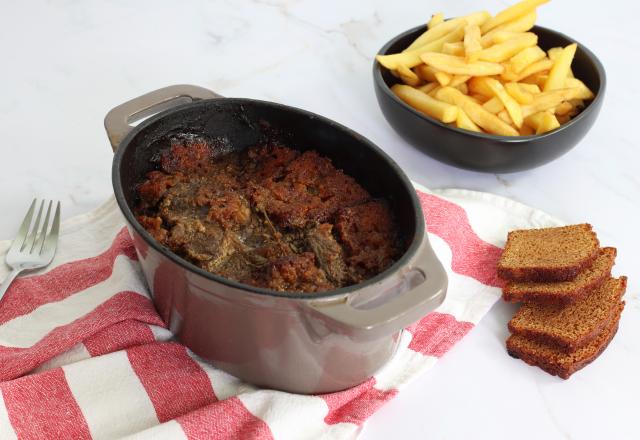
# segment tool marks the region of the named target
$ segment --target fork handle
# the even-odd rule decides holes
[[[14,280],[23,270],[22,268],[14,268],[10,273],[3,281],[0,285],[0,299],[1,301],[5,293]]]

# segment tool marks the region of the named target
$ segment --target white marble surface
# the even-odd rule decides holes
[[[370,71],[373,55],[389,38],[425,20],[430,13],[441,10],[451,17],[484,8],[494,12],[510,2],[493,0],[477,1],[278,1],[274,0],[189,2],[150,1],[51,1],[3,2],[0,17],[0,124],[1,154],[0,237],[11,237],[32,196],[61,198],[65,218],[93,208],[109,196],[111,153],[102,125],[103,116],[113,106],[148,91],[177,82],[203,85],[225,95],[272,100],[312,110],[352,127],[385,149],[414,180],[430,187],[461,187],[498,193],[542,209],[569,222],[593,222],[604,244],[619,247],[617,273],[630,276],[627,304],[619,333],[609,349],[597,362],[565,383],[508,357],[503,347],[507,322],[515,308],[500,303],[488,316],[429,372],[379,411],[367,424],[362,439],[409,438],[572,438],[640,438],[638,419],[640,387],[640,301],[638,297],[640,238],[637,227],[640,216],[640,152],[635,132],[640,91],[635,75],[640,36],[637,23],[640,7],[637,2],[572,2],[555,0],[541,9],[538,23],[570,34],[598,54],[607,70],[609,82],[605,104],[596,125],[578,147],[554,163],[532,171],[506,175],[481,174],[455,169],[432,160],[400,139],[386,123],[375,102]]]

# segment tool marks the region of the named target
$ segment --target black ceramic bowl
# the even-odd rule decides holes
[[[421,113],[406,104],[394,95],[390,87],[400,81],[375,61],[373,67],[374,85],[378,102],[387,121],[404,139],[437,160],[461,168],[485,172],[500,173],[516,172],[541,166],[559,157],[578,144],[592,126],[601,108],[606,86],[606,76],[604,68],[596,56],[579,42],[578,47],[572,66],[575,76],[583,81],[595,94],[595,99],[589,102],[581,113],[557,129],[542,135],[511,137],[477,133],[451,127]],[[540,47],[545,50],[553,47],[570,45],[576,41],[563,34],[543,27],[535,26],[532,31],[538,35]],[[378,54],[391,54],[400,52],[425,30],[425,26],[418,26],[399,35],[383,46]]]

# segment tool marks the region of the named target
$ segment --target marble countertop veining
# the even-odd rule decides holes
[[[618,247],[616,273],[630,276],[626,307],[617,338],[597,362],[565,383],[509,358],[505,352],[506,324],[514,308],[498,303],[483,321],[432,369],[383,408],[367,423],[362,439],[391,438],[640,438],[637,420],[640,390],[640,302],[638,298],[640,247],[640,151],[635,133],[640,84],[635,78],[640,37],[637,22],[639,2],[571,2],[556,0],[540,8],[538,23],[570,35],[597,53],[607,70],[608,87],[602,113],[592,130],[576,149],[551,164],[526,172],[498,175],[469,172],[438,163],[404,142],[387,124],[377,106],[370,77],[373,54],[391,37],[426,20],[433,11],[455,16],[484,8],[495,12],[512,1],[377,1],[264,0],[242,1],[110,1],[36,0],[28,2],[4,2],[0,16],[0,134],[2,155],[0,237],[12,237],[32,196],[61,198],[65,218],[94,208],[111,194],[110,170],[112,154],[101,122],[108,109],[150,90],[176,83],[198,84],[225,95],[271,100],[315,111],[355,129],[387,151],[414,180],[428,187],[461,187],[501,194],[539,208],[570,222],[591,221],[604,244]]]

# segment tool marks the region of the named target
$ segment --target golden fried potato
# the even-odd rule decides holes
[[[444,21],[444,16],[442,12],[440,12],[433,15],[432,16],[427,25],[428,29],[431,29],[438,25],[443,23]]]
[[[522,0],[492,17],[488,12],[482,11],[448,20],[442,12],[432,15],[428,21],[426,30],[400,53],[377,56],[377,61],[402,83],[392,87],[395,94],[404,102],[419,111],[454,127],[472,131],[509,136],[527,136],[546,133],[567,122],[584,108],[586,101],[594,99],[595,95],[584,82],[575,77],[571,67],[577,48],[576,43],[564,47],[542,48],[538,46],[538,37],[533,30],[537,17],[537,8],[549,0]]]
[[[461,108],[458,108],[458,116],[456,120],[456,127],[467,130],[471,131],[480,132],[482,131],[469,117]]]
[[[519,104],[530,104],[533,100],[533,94],[526,91],[520,87],[519,83],[514,82],[510,82],[504,84],[505,89],[509,95],[515,99]]]
[[[482,32],[485,33],[500,25],[519,18],[535,10],[539,6],[550,1],[548,0],[525,0],[507,8],[483,23],[481,27]]]
[[[516,73],[520,73],[527,67],[535,62],[545,58],[546,55],[544,51],[537,46],[532,46],[524,49],[515,55],[509,60],[512,70]]]
[[[437,92],[436,97],[440,100],[459,107],[465,112],[474,123],[489,133],[507,136],[517,136],[518,132],[512,127],[485,109],[469,97],[465,95],[455,88],[448,87],[444,87]]]
[[[435,52],[427,52],[420,55],[421,60],[426,64],[431,66],[440,71],[452,74],[476,76],[483,76],[500,74],[505,70],[502,65],[495,63],[483,62],[467,63],[464,58]]]
[[[543,88],[545,92],[557,89],[564,88],[568,73],[578,45],[574,43],[563,49],[563,51],[554,62]]]
[[[495,34],[502,31],[518,33],[519,32],[527,32],[534,26],[537,18],[537,12],[534,10],[529,13],[515,20],[510,21],[501,25],[486,33],[483,33],[481,40],[482,47],[487,47],[494,43],[493,38]]]
[[[515,99],[509,95],[503,86],[498,80],[491,78],[482,78],[479,80],[483,81],[493,94],[496,97],[501,101],[514,125],[518,128],[522,127],[523,117],[521,107]]]
[[[488,101],[484,102],[482,106],[488,111],[493,114],[497,114],[503,110],[505,109],[504,105],[501,100],[494,96],[490,99]]]
[[[428,30],[421,35],[410,45],[404,51],[410,51],[416,49],[429,43],[434,42],[446,36],[460,27],[462,27],[464,35],[464,27],[470,24],[482,25],[486,21],[489,19],[490,15],[487,11],[481,11],[469,15],[445,21]]]
[[[464,22],[452,31],[439,39],[425,44],[409,51],[405,51],[397,54],[387,55],[377,55],[376,58],[378,62],[388,69],[393,70],[397,69],[397,65],[404,65],[411,68],[421,64],[420,54],[427,52],[435,51],[436,52],[441,50],[444,43],[458,41],[462,40],[464,33]],[[446,22],[441,25],[433,29],[437,30],[440,26],[444,26]]]
[[[446,123],[452,122],[457,119],[458,109],[455,105],[451,105],[437,100],[426,94],[412,87],[404,85],[397,84],[392,87],[392,91],[402,100],[417,110],[423,113]]]
[[[467,25],[465,28],[465,32],[463,41],[464,51],[464,55],[468,63],[477,61],[476,55],[482,50],[481,39],[481,32],[479,26],[475,25]]]
[[[403,65],[399,65],[396,71],[397,74],[404,83],[411,86],[417,86],[422,84],[422,80],[409,68]]]
[[[554,108],[563,102],[572,99],[574,99],[579,90],[578,88],[564,88],[547,92],[543,92],[535,96],[531,104],[524,105],[521,107],[523,115],[525,118],[530,115]]]
[[[529,32],[526,33],[518,34],[505,41],[484,49],[476,54],[476,58],[479,60],[497,63],[505,61],[509,59],[527,47],[535,46],[538,40],[537,35]]]

